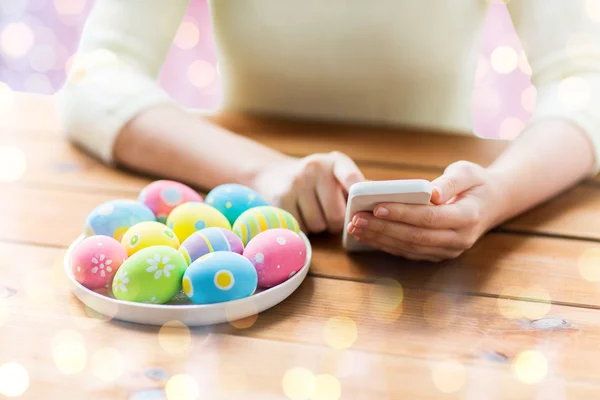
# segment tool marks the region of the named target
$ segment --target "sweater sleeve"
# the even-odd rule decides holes
[[[594,148],[595,163],[594,174],[600,170],[600,9],[594,11],[588,7],[591,2],[583,0],[555,1],[539,0],[513,0],[508,3],[508,9],[527,56],[532,72],[532,83],[537,89],[536,109],[527,125],[531,125],[542,119],[564,119],[575,125],[586,134]]]
[[[157,81],[159,73],[175,34],[189,4],[189,0],[103,0],[96,1],[84,28],[78,51],[72,63],[67,81],[57,95],[61,120],[69,139],[108,164],[113,163],[113,147],[116,138],[125,124],[144,110],[158,104],[173,103],[169,95],[161,89]]]

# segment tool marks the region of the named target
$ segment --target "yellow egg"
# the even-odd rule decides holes
[[[172,211],[167,220],[167,224],[182,242],[195,232],[208,227],[218,227],[231,230],[231,225],[225,216],[215,208],[205,203],[194,202],[190,202],[178,206]]]
[[[299,225],[296,219],[288,212],[280,208],[272,206],[259,206],[248,210],[241,214],[235,222],[233,227],[233,231],[242,241],[245,247],[256,235],[269,229],[280,228],[287,229],[299,233]]]
[[[177,249],[180,245],[178,238],[173,231],[165,225],[158,222],[142,222],[131,227],[123,236],[121,243],[126,250],[129,256],[130,256],[140,250],[153,246],[168,246]]]

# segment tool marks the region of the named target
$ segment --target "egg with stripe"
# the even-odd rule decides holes
[[[212,227],[203,229],[192,234],[183,242],[179,248],[180,253],[186,258],[186,261],[190,264],[199,258],[209,253],[220,251],[229,251],[242,254],[244,249],[240,238],[230,230],[217,227]]]
[[[246,211],[234,222],[233,231],[241,239],[244,246],[260,233],[270,229],[281,228],[290,230],[296,233],[300,231],[299,225],[296,219],[288,212],[280,208],[272,206],[259,206]]]
[[[255,191],[241,184],[225,184],[216,187],[207,194],[206,202],[216,208],[228,219],[231,224],[234,224],[238,217],[247,210],[255,207],[268,205],[268,203]]]
[[[135,225],[126,232],[121,241],[122,246],[125,248],[129,256],[133,255],[136,252],[149,247],[162,245],[172,247],[178,250],[180,243],[174,232],[168,227],[161,223],[153,221],[147,221]]]
[[[111,237],[120,241],[127,230],[138,223],[149,221],[156,221],[154,213],[146,206],[138,201],[132,200],[113,200],[102,204],[94,209],[87,217],[84,230],[86,236],[102,235]]]
[[[167,226],[172,229],[179,239],[180,243],[184,242],[190,235],[200,230],[211,227],[218,227],[231,230],[231,225],[225,216],[215,208],[205,203],[195,202],[189,202],[176,207],[167,218]]]
[[[183,290],[190,300],[197,304],[211,304],[235,300],[250,296],[255,292],[258,279],[256,270],[250,261],[242,255],[232,252],[219,251],[207,254],[195,261],[186,269],[182,281]]]
[[[203,202],[202,197],[193,189],[181,183],[168,180],[160,180],[151,183],[141,191],[137,200],[144,204],[155,214],[157,221],[162,223],[166,223],[167,218],[173,209],[181,204],[189,202]]]

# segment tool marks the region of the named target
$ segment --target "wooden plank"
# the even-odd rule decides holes
[[[339,237],[324,236],[312,238],[314,253],[312,272],[316,275],[366,281],[384,277],[392,277],[408,287],[423,288],[469,293],[479,293],[497,296],[502,294],[506,287],[514,285],[527,288],[535,285],[543,286],[552,301],[571,304],[584,304],[595,307],[600,307],[600,295],[596,283],[587,281],[579,274],[578,259],[588,249],[598,249],[600,245],[593,242],[565,240],[492,233],[483,238],[474,248],[458,259],[437,265],[415,263],[382,254],[349,255],[341,250]],[[3,223],[0,227],[0,240],[32,243],[63,247],[68,245],[82,232],[84,219],[94,207],[116,196],[96,193],[66,192],[59,189],[44,189],[6,185],[0,187],[4,195],[0,197],[0,208],[4,213]],[[535,292],[524,291],[521,297],[530,299],[538,298]]]
[[[419,367],[441,360],[455,360],[463,365],[476,367],[484,375],[498,379],[498,373],[512,375],[511,366],[521,352],[535,349],[543,353],[548,366],[549,382],[555,377],[584,382],[598,382],[600,371],[587,367],[600,357],[600,350],[595,346],[600,336],[599,311],[554,305],[550,307],[517,301],[507,301],[490,298],[435,293],[423,290],[405,289],[401,300],[394,291],[384,290],[385,286],[309,277],[296,293],[281,304],[259,315],[253,325],[247,321],[238,321],[213,327],[193,329],[192,345],[180,356],[190,362],[207,357],[206,349],[216,346],[221,351],[214,356],[229,358],[233,350],[230,346],[220,347],[220,341],[226,341],[236,348],[247,342],[248,350],[237,357],[243,362],[246,355],[262,349],[272,364],[286,363],[280,349],[290,356],[294,363],[300,358],[311,361],[311,368],[318,368],[325,358],[370,357],[364,354],[380,354],[374,357],[396,356],[386,368],[411,360],[421,372],[420,380],[430,375]],[[86,310],[70,292],[62,275],[62,250],[10,244],[0,244],[3,258],[0,262],[5,293],[11,293],[5,300],[9,313],[4,319],[3,334],[13,339],[15,345],[2,349],[2,359],[17,360],[30,364],[33,358],[46,359],[50,370],[52,339],[58,330],[74,330],[83,335],[90,354],[100,347],[109,346],[118,348],[137,369],[129,372],[142,374],[144,363],[172,368],[171,359],[157,339],[159,328],[87,318]],[[509,319],[500,313],[500,309],[522,310],[547,317],[534,323],[521,319]],[[13,268],[10,260],[20,257],[23,268]],[[250,342],[229,338],[222,335],[242,336],[256,340]],[[372,379],[375,373],[372,369],[364,379]],[[89,371],[83,382],[90,381]],[[305,358],[304,351],[313,354]],[[38,368],[40,374],[49,373]],[[35,324],[40,329],[30,329]]]

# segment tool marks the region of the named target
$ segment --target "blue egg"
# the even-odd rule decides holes
[[[268,203],[255,191],[243,185],[237,184],[224,184],[217,187],[210,191],[205,199],[206,203],[218,209],[229,221],[233,225],[236,220],[241,214],[247,210],[255,207],[268,205]]]
[[[217,251],[206,255],[193,262],[185,271],[182,282],[183,291],[191,301],[197,304],[209,304],[229,301],[251,296],[256,289],[258,281],[256,269],[248,259],[237,253],[222,251]]]
[[[127,200],[114,200],[102,204],[94,209],[87,218],[84,231],[86,236],[101,235],[112,237],[119,241],[127,230],[131,227],[141,222],[152,221],[156,221],[154,213],[146,206],[139,201]]]

